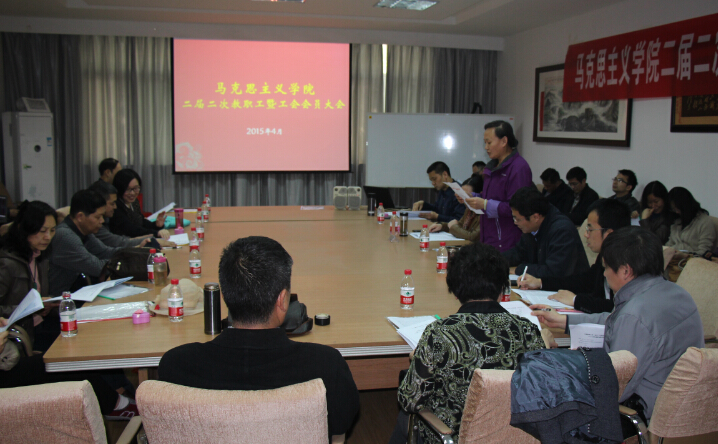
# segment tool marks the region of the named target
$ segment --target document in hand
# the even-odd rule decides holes
[[[188,245],[189,243],[189,238],[187,233],[181,233],[183,234],[179,234],[171,235],[168,240],[171,242],[173,242],[177,245]]]
[[[404,318],[402,317],[388,317],[387,319],[397,328],[397,332],[407,343],[412,349],[415,349],[426,327],[433,322],[437,320],[437,318],[433,316],[419,316],[417,317]]]
[[[156,220],[160,213],[170,211],[177,205],[173,202],[158,211],[147,217],[148,220],[152,221],[156,221]]]
[[[593,348],[603,348],[604,343],[605,325],[586,323],[568,325],[569,327],[571,341],[570,348],[575,350],[580,347]]]
[[[44,307],[40,294],[35,289],[31,289],[12,313],[8,319],[7,325],[0,328],[0,332],[4,332],[10,326],[19,320],[38,311],[43,309]]]
[[[566,308],[570,309],[574,307],[572,307],[557,301],[548,299],[547,297],[557,293],[552,291],[529,290],[511,289],[516,293],[523,299],[528,301],[532,304],[544,304],[556,309],[561,308]]]
[[[524,318],[530,321],[536,325],[540,331],[542,327],[536,316],[531,315],[532,310],[527,307],[523,302],[519,301],[512,301],[508,302],[500,302],[500,304],[504,309],[510,313]]]
[[[460,197],[465,200],[471,197],[464,191],[458,183],[453,183],[443,182],[448,186]],[[465,201],[465,206],[473,212],[477,214],[484,214],[483,210],[471,208]]]

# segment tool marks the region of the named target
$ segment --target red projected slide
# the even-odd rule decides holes
[[[174,39],[174,154],[176,172],[285,171],[348,171],[350,167],[349,140],[349,89],[350,59],[349,44],[189,40]]]

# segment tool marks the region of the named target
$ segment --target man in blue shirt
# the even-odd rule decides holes
[[[419,216],[435,222],[449,222],[452,220],[459,220],[463,215],[465,210],[465,206],[457,201],[454,191],[445,183],[457,182],[451,178],[449,167],[444,162],[438,161],[429,166],[427,173],[432,184],[437,191],[437,199],[434,204],[426,203],[423,201],[414,202],[413,207],[413,211],[426,211],[419,214]]]

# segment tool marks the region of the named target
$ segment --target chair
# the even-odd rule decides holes
[[[718,442],[718,385],[718,350],[689,347],[676,364],[664,384],[657,398],[648,430],[648,439],[650,443],[680,443],[703,444]]]
[[[688,292],[693,298],[698,308],[704,330],[704,334],[707,340],[714,340],[718,331],[718,296],[716,295],[715,282],[718,278],[718,263],[697,258],[688,261],[685,267],[678,278],[676,283]]]
[[[474,443],[491,444],[489,443],[536,444],[540,442],[536,439],[522,430],[510,425],[511,413],[511,390],[510,386],[513,370],[486,370],[476,369],[472,378],[464,408],[458,441],[465,444]],[[615,367],[619,385],[619,399],[633,375],[637,365],[637,361],[634,355],[626,350],[608,353]],[[423,410],[418,415],[447,443],[453,443],[452,432],[438,417],[428,410]]]
[[[56,444],[73,443],[107,443],[107,437],[99,404],[91,386],[88,381],[74,381],[44,384],[14,388],[0,389],[0,439],[4,442],[24,442]],[[138,416],[131,420],[118,440],[117,444],[129,444],[140,427],[141,420]]]
[[[716,240],[714,243],[713,247],[714,251],[717,247],[718,249],[718,217],[713,216],[709,216],[713,223],[715,229],[716,235]]]
[[[277,389],[253,391],[235,390],[211,390],[187,387],[160,381],[151,380],[141,383],[136,393],[137,403],[149,444],[170,443],[175,444],[205,442],[226,442],[230,436],[233,443],[282,442],[327,443],[328,433],[326,390],[321,379],[314,380]],[[343,436],[332,442],[343,442]]]

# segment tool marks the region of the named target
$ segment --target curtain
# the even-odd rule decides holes
[[[497,65],[497,51],[455,49],[449,48],[436,48],[434,57],[435,61],[434,84],[435,92],[433,113],[463,113],[467,114],[472,112],[474,102],[482,105],[484,114],[495,113]]]
[[[80,129],[77,117],[80,111],[79,89],[80,69],[78,50],[79,38],[74,36],[15,33],[2,33],[3,76],[4,84],[5,110],[10,111],[18,110],[16,103],[19,98],[24,97],[45,99],[54,115],[55,163],[56,201],[62,205],[69,204],[69,199],[76,190],[86,187],[76,173],[80,170],[83,164],[82,156],[78,150]]]

